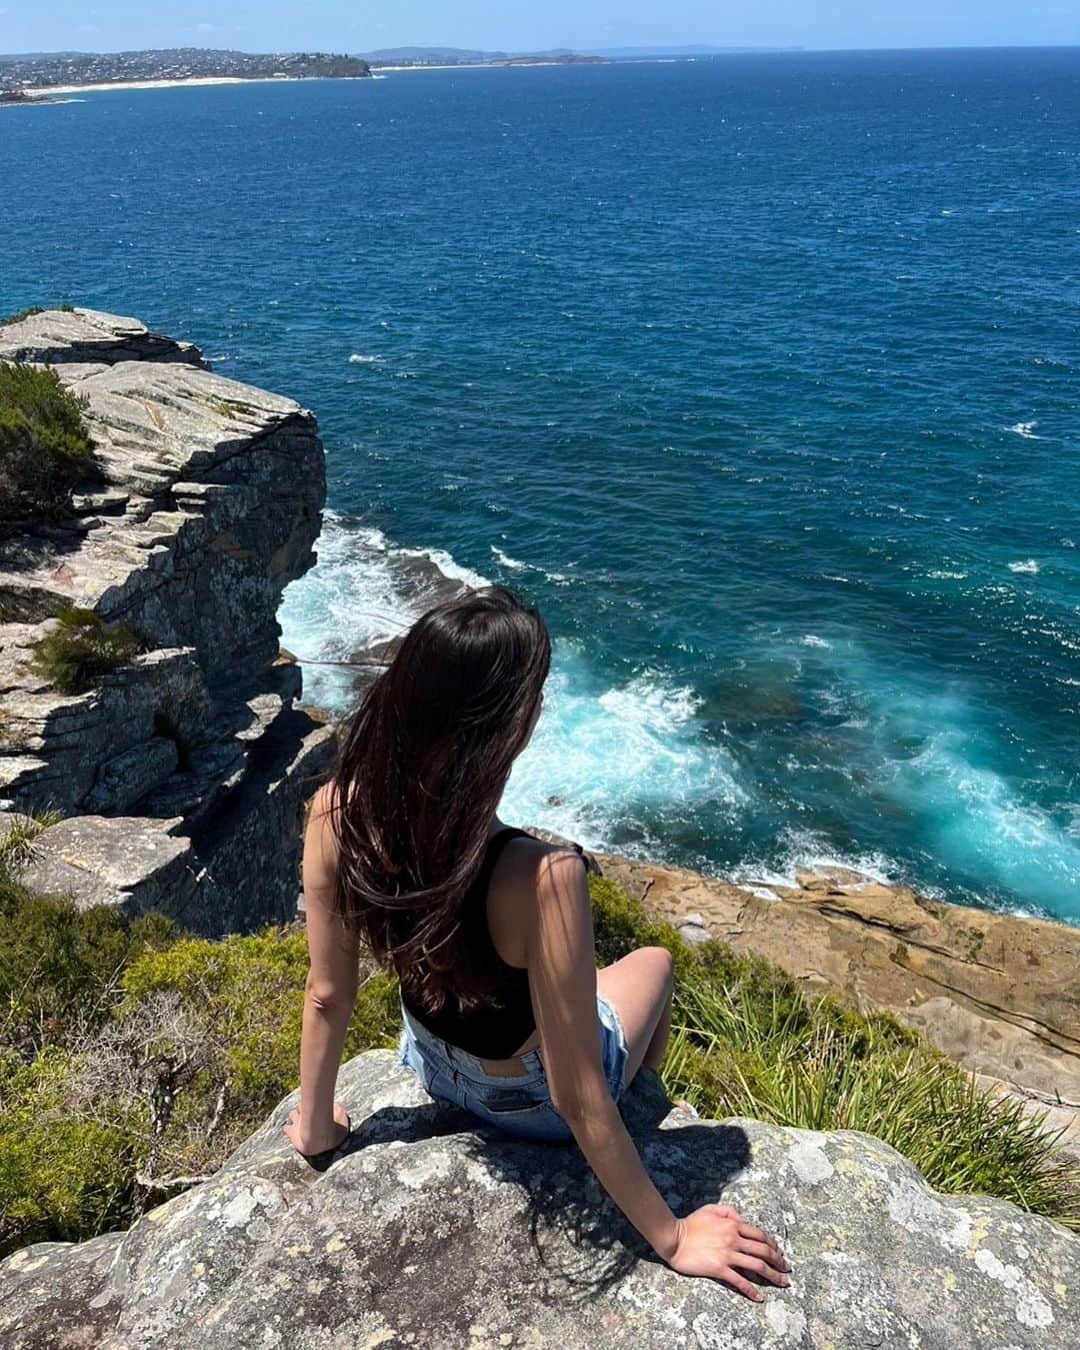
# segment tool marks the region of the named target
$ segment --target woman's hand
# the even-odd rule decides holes
[[[312,1156],[337,1149],[343,1144],[349,1133],[349,1118],[341,1103],[334,1103],[332,1120],[328,1124],[310,1127],[305,1121],[299,1108],[290,1113],[282,1131],[299,1153],[305,1156]]]
[[[709,1277],[724,1281],[753,1301],[763,1301],[762,1292],[737,1270],[750,1271],[779,1286],[787,1286],[789,1281],[786,1273],[791,1267],[775,1242],[763,1231],[749,1224],[730,1206],[708,1204],[678,1221],[678,1240],[674,1253],[667,1259],[671,1268],[684,1275]]]

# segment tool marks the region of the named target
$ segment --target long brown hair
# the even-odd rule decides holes
[[[450,997],[461,1010],[485,1005],[491,976],[475,962],[460,925],[461,902],[482,861],[490,826],[514,759],[526,743],[550,664],[550,639],[542,617],[505,587],[494,586],[431,608],[408,630],[390,664],[368,688],[342,740],[331,788],[332,814],[338,847],[335,902],[338,915],[356,928],[379,962],[396,970],[404,990],[427,1012],[437,1012]]]

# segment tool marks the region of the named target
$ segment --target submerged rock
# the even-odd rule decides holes
[[[751,1350],[755,1347],[1027,1348],[1072,1350],[1080,1317],[1080,1239],[1053,1222],[993,1198],[939,1196],[901,1155],[871,1135],[850,1131],[823,1133],[778,1127],[740,1118],[705,1123],[672,1108],[651,1078],[634,1082],[623,1111],[654,1179],[679,1213],[708,1202],[725,1202],[776,1237],[793,1267],[788,1289],[764,1285],[764,1301],[756,1304],[717,1282],[681,1277],[656,1260],[603,1194],[576,1147],[529,1144],[506,1139],[457,1110],[432,1101],[390,1052],[372,1051],[342,1069],[338,1094],[351,1114],[354,1132],[327,1170],[315,1171],[292,1151],[279,1129],[297,1097],[288,1098],[212,1179],[147,1214],[129,1230],[77,1245],[41,1243],[0,1263],[0,1340],[12,1350],[91,1345],[104,1347],[436,1347],[693,1347],[697,1350]]]

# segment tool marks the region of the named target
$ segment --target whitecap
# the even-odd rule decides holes
[[[399,548],[395,550],[397,555],[403,557],[425,558],[434,563],[446,577],[457,580],[474,589],[486,588],[492,584],[490,580],[479,573],[457,562],[450,553],[442,548]]]
[[[1027,560],[1010,562],[1007,568],[1014,573],[1035,575],[1040,571],[1038,561],[1031,559]]]
[[[508,570],[518,572],[528,571],[538,573],[554,584],[564,586],[572,584],[571,579],[564,574],[548,570],[540,566],[513,558],[495,545],[491,545],[491,551],[497,563]]]
[[[770,863],[751,858],[725,871],[726,879],[749,888],[756,886],[795,887],[797,871],[823,872],[832,869],[842,869],[858,873],[869,881],[887,885],[894,884],[900,869],[895,861],[879,851],[845,852],[832,848],[823,836],[813,831],[788,828],[781,833],[779,856]],[[925,888],[921,888],[924,894],[931,894]]]
[[[519,560],[512,558],[496,546],[492,544],[491,551],[499,565],[509,570],[516,571],[523,571],[528,570],[529,565]]]
[[[353,353],[348,358],[348,364],[365,365],[375,365],[382,364],[384,360],[383,356]]]
[[[805,634],[801,640],[803,645],[809,647],[825,649],[831,648],[831,643],[827,640],[820,637],[814,634]]]
[[[402,633],[445,592],[447,579],[477,588],[489,584],[486,578],[459,564],[446,550],[397,548],[381,530],[327,511],[317,547],[317,566],[286,588],[279,615],[283,645],[304,662],[305,697],[339,715],[354,704],[353,670],[333,663],[350,661],[354,653]],[[423,559],[432,565],[427,570],[416,568],[411,559]]]

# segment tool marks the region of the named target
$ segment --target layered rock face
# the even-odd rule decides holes
[[[903,886],[886,886],[839,868],[827,874],[799,873],[795,885],[747,888],[679,869],[597,854],[600,870],[689,937],[715,935],[739,951],[764,955],[809,986],[830,990],[862,1012],[889,1010],[977,1075],[981,1085],[1019,1099],[1028,1111],[1046,1114],[1048,1128],[1065,1127],[1060,1146],[1080,1157],[1080,928],[935,902]]]
[[[708,1202],[724,1203],[776,1236],[793,1267],[788,1289],[763,1285],[764,1301],[756,1304],[715,1281],[680,1277],[658,1262],[603,1195],[577,1148],[516,1142],[429,1097],[390,1052],[374,1050],[343,1067],[338,1092],[353,1121],[353,1134],[327,1170],[318,1173],[290,1149],[279,1128],[297,1099],[291,1096],[213,1178],[144,1216],[132,1229],[79,1244],[44,1244],[22,1250],[0,1264],[0,1340],[14,1350],[61,1346],[139,1347],[438,1346],[442,1350],[495,1350],[499,1347],[692,1347],[696,1350],[749,1350],[753,1347],[851,1347],[957,1350],[978,1346],[1072,1350],[1080,1317],[1080,1239],[1051,1221],[989,1197],[946,1197],[929,1189],[915,1168],[887,1144],[860,1132],[817,1133],[736,1118],[706,1123],[670,1106],[652,1078],[634,1080],[622,1110],[650,1172],[679,1214]]]
[[[325,492],[324,457],[314,417],[289,400],[212,374],[196,348],[149,332],[135,320],[80,310],[36,315],[0,330],[0,358],[54,364],[66,386],[90,400],[85,418],[94,442],[95,475],[75,496],[75,517],[0,540],[0,798],[7,811],[58,812],[65,819],[39,836],[21,879],[38,890],[71,891],[80,902],[120,902],[130,909],[159,908],[196,930],[216,934],[294,917],[301,807],[330,751],[332,732],[296,705],[302,689],[299,667],[279,658],[277,611],[284,585],[312,566]],[[89,609],[108,622],[120,621],[143,641],[145,651],[85,694],[62,695],[33,672],[31,644],[57,626],[55,616],[70,606]]]

